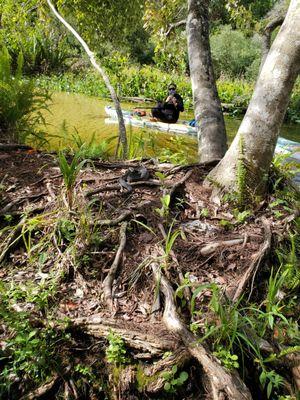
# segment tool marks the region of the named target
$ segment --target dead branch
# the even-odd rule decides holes
[[[250,278],[252,277],[252,281],[254,281],[255,276],[258,269],[263,259],[271,248],[271,244],[272,234],[269,222],[264,218],[262,221],[264,229],[265,235],[265,240],[256,255],[254,259],[240,281],[232,300],[234,302],[236,302],[243,292]],[[251,296],[251,291],[249,296]]]
[[[191,355],[197,359],[202,366],[211,387],[212,398],[215,400],[220,400],[226,398],[233,400],[248,400],[252,398],[250,392],[237,373],[227,371],[227,370],[220,365],[215,357],[211,355],[209,351],[204,346],[200,344],[196,337],[189,331],[181,320],[177,312],[174,300],[174,293],[172,287],[165,277],[161,274],[161,270],[156,261],[153,261],[151,265],[156,282],[160,284],[160,289],[165,298],[165,308],[163,316],[163,321],[170,332],[178,334],[189,351]]]
[[[166,351],[183,350],[182,344],[179,337],[165,330],[161,324],[145,323],[138,325],[131,324],[122,319],[109,319],[97,315],[86,318],[81,318],[73,319],[72,321],[75,326],[85,329],[87,333],[97,338],[106,338],[110,331],[113,330],[118,335],[122,337],[126,345],[132,348],[143,352],[142,357],[143,359],[162,356]],[[138,354],[134,357],[138,358]]]
[[[119,266],[120,262],[126,243],[126,236],[127,222],[123,222],[120,229],[120,242],[115,258],[111,267],[106,277],[103,282],[103,291],[105,300],[110,310],[114,309],[113,308],[112,286],[114,281],[118,266]]]

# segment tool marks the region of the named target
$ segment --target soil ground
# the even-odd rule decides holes
[[[215,204],[210,201],[211,190],[203,185],[203,181],[212,166],[200,165],[177,167],[167,164],[157,164],[151,160],[144,160],[143,164],[149,171],[149,179],[143,184],[138,183],[130,193],[119,184],[119,179],[129,169],[141,165],[139,161],[109,163],[96,161],[86,164],[78,174],[74,191],[74,204],[72,210],[68,209],[63,178],[60,171],[56,155],[28,150],[0,152],[0,228],[17,225],[24,218],[44,218],[36,226],[30,238],[32,245],[45,241],[39,254],[47,251],[47,260],[40,262],[33,247],[29,250],[24,244],[21,237],[13,242],[3,258],[0,276],[3,282],[14,282],[20,284],[38,284],[53,276],[55,269],[60,270],[59,289],[53,301],[53,312],[56,319],[68,317],[72,320],[114,320],[117,327],[160,337],[171,337],[162,321],[162,306],[154,313],[153,308],[157,295],[157,289],[149,264],[152,248],[161,254],[162,270],[175,290],[183,283],[182,279],[188,276],[193,286],[216,283],[228,298],[233,298],[243,277],[260,250],[266,235],[263,220],[267,220],[273,232],[282,230],[283,225],[262,203],[254,215],[249,215],[246,223],[238,221],[226,204]],[[115,258],[119,243],[119,224],[102,224],[104,220],[114,221],[129,210],[127,218],[126,242],[112,287],[113,305],[111,309],[103,294],[103,282]],[[170,252],[166,257],[166,241],[163,236],[163,230],[167,233],[181,230]],[[196,309],[205,309],[211,297],[211,290],[203,290],[196,300]],[[206,398],[205,389],[187,389],[183,398]],[[247,286],[254,296],[259,296],[259,283],[255,284],[252,277]],[[168,192],[171,196],[170,207],[163,213],[161,200]],[[186,305],[177,301],[184,318],[189,318]],[[20,302],[18,309],[28,311],[32,305]],[[201,328],[204,316],[199,315],[193,319]],[[69,253],[68,248],[72,243],[74,253]],[[4,244],[7,234],[1,234]],[[192,372],[199,367],[190,366]],[[2,331],[2,341],[6,337]],[[2,244],[1,252],[6,250]]]

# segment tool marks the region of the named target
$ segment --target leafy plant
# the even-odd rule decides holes
[[[232,354],[226,349],[220,346],[212,353],[221,361],[221,362],[225,367],[226,368],[230,370],[233,369],[239,369],[238,356],[234,354]]]
[[[77,176],[83,166],[87,160],[81,160],[80,150],[75,153],[70,163],[69,164],[65,155],[61,150],[59,153],[59,158],[58,158],[60,170],[63,176],[64,182],[67,191],[67,195],[68,203],[71,210],[73,203],[73,197],[75,184]]]
[[[16,312],[14,309],[22,303],[29,302],[35,306],[37,311],[44,311],[48,305],[49,297],[52,297],[55,291],[54,287],[41,285],[38,289],[34,286],[25,288],[18,285],[8,285],[0,284],[0,291],[1,295],[0,312],[3,326],[5,326],[6,333],[0,354],[2,369],[0,379],[0,396],[6,399],[13,386],[24,385],[24,381],[30,386],[37,384],[45,380],[60,363],[60,355],[56,348],[63,342],[68,341],[69,337],[63,329],[55,330],[47,320],[38,329],[32,325],[30,314],[25,311]]]
[[[164,388],[166,392],[171,393],[176,393],[177,389],[180,387],[187,381],[188,377],[188,373],[185,371],[181,371],[179,375],[180,376],[175,377],[178,373],[178,369],[177,365],[173,365],[171,371],[166,371],[161,374],[165,381]]]
[[[269,371],[268,371],[264,369],[263,370],[260,375],[259,380],[263,387],[267,386],[267,396],[269,399],[274,389],[277,389],[284,384],[284,379],[278,374],[273,370]]]
[[[109,345],[106,350],[106,355],[108,362],[113,363],[117,365],[121,365],[126,363],[128,359],[126,356],[126,350],[124,342],[122,338],[111,330],[110,331],[107,337],[109,344]]]
[[[162,204],[161,208],[155,208],[155,211],[163,218],[167,218],[169,214],[169,207],[171,199],[171,198],[169,194],[166,194],[160,198],[161,206]]]
[[[0,48],[0,126],[7,139],[20,142],[24,142],[28,138],[36,140],[41,144],[45,143],[44,134],[40,127],[45,123],[42,111],[48,109],[47,104],[51,99],[47,89],[40,88],[36,88],[34,81],[23,77],[22,73],[23,65],[23,56],[20,52],[17,59],[17,67],[13,73],[12,60],[6,47]]]

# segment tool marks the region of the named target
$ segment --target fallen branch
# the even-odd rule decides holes
[[[126,244],[126,236],[127,222],[123,222],[120,229],[120,242],[115,258],[111,267],[106,277],[103,282],[103,291],[105,300],[110,310],[113,310],[113,304],[112,289],[113,281],[114,281],[117,269],[120,263],[121,258]]]
[[[192,356],[198,360],[202,366],[211,388],[211,392],[213,400],[220,400],[226,398],[233,400],[248,400],[252,398],[250,392],[237,373],[228,371],[219,364],[216,358],[212,356],[206,348],[200,344],[196,337],[189,331],[181,320],[177,312],[174,300],[174,293],[171,286],[165,277],[161,274],[161,270],[156,261],[153,261],[151,265],[156,282],[160,285],[160,289],[165,298],[165,308],[163,316],[163,321],[170,332],[175,333],[179,335]]]
[[[269,222],[264,218],[262,221],[265,233],[265,240],[256,255],[254,259],[240,281],[238,286],[233,297],[232,301],[235,302],[237,301],[243,292],[250,278],[252,277],[252,282],[253,282],[257,271],[263,259],[271,247],[271,243],[272,235]],[[249,296],[251,296],[252,289]]]

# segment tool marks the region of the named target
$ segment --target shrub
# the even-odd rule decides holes
[[[223,74],[227,75],[231,77],[244,76],[255,60],[260,58],[260,46],[257,40],[248,38],[240,31],[234,30],[228,25],[222,27],[219,31],[211,36],[211,47],[212,55],[216,76]]]

